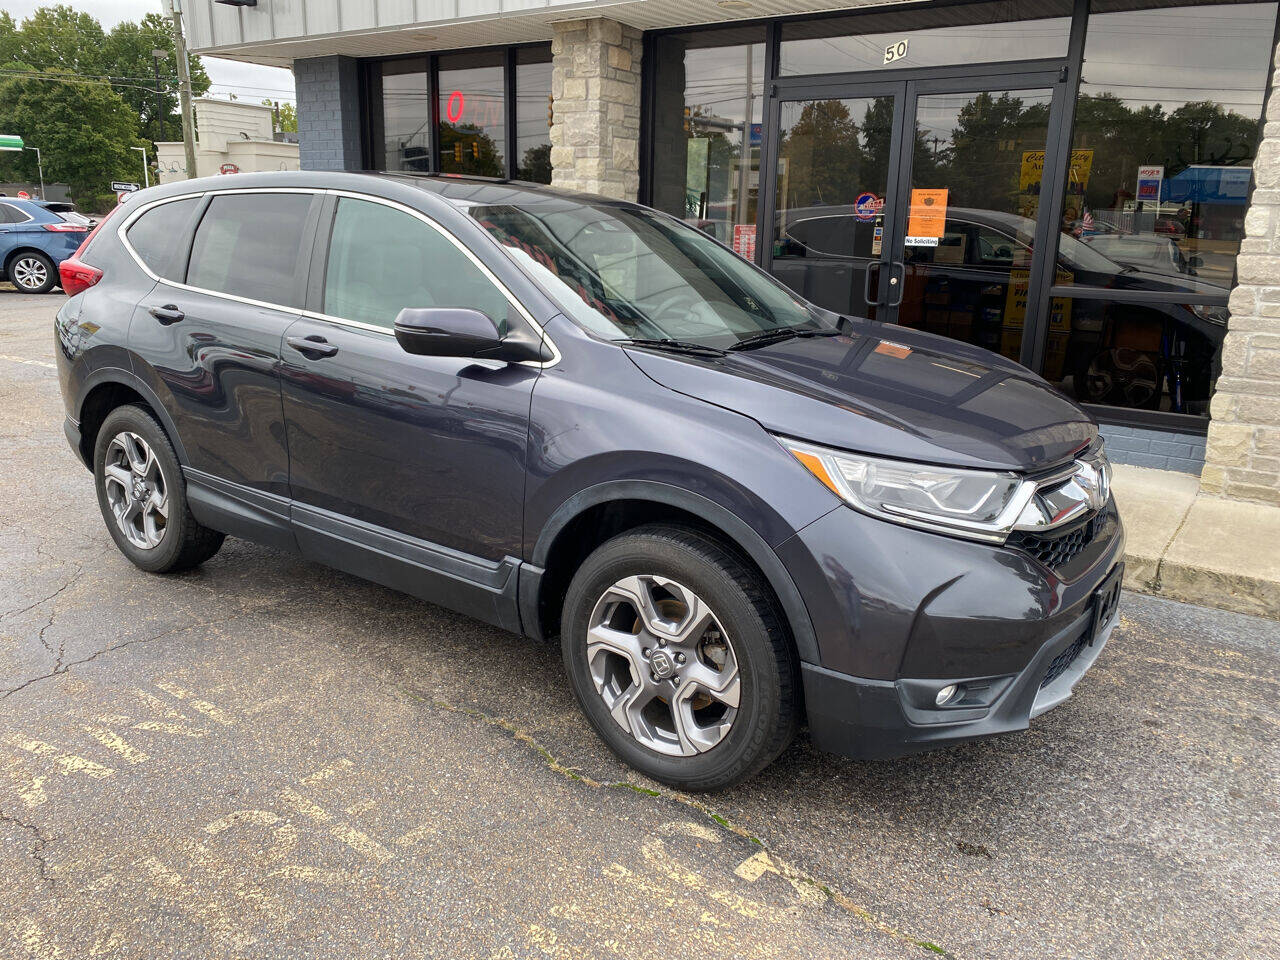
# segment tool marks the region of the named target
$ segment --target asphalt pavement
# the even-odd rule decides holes
[[[554,647],[531,644],[454,614],[239,539],[198,571],[167,578],[140,573],[119,555],[102,525],[89,475],[66,447],[53,357],[52,319],[62,297],[24,297],[0,285],[0,844],[0,957],[311,957],[644,958],[1161,957],[1280,957],[1280,629],[1276,622],[1126,593],[1119,630],[1074,697],[1023,734],[894,762],[855,763],[815,752],[803,738],[751,784],[709,798],[677,794],[643,779],[611,758],[576,708]]]

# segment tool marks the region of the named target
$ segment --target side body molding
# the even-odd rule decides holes
[[[526,635],[542,639],[538,615],[538,593],[546,563],[556,538],[573,519],[587,509],[611,501],[636,500],[653,502],[682,509],[701,517],[730,537],[760,568],[779,599],[792,630],[800,659],[809,663],[820,663],[816,636],[806,607],[790,575],[769,544],[744,521],[716,502],[677,486],[649,480],[617,480],[588,487],[566,500],[552,515],[539,533],[529,562],[522,565],[519,572],[519,595],[521,622]]]

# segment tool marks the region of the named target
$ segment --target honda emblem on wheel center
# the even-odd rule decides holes
[[[658,650],[653,654],[650,662],[655,673],[659,677],[665,679],[674,673],[675,667],[675,662],[669,653],[664,650]]]

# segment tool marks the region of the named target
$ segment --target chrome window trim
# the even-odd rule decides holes
[[[223,292],[192,286],[159,276],[146,264],[127,239],[128,228],[146,212],[164,204],[187,199],[223,195],[277,193],[295,193],[315,196],[329,195],[379,203],[405,213],[423,222],[441,234],[471,261],[502,294],[551,350],[552,358],[546,361],[518,361],[523,365],[541,368],[551,367],[560,362],[562,355],[549,335],[505,285],[464,243],[431,217],[402,203],[373,195],[347,190],[318,188],[276,187],[214,189],[182,194],[150,201],[129,213],[116,229],[117,237],[138,266],[153,281],[173,288],[291,314],[301,317],[394,337],[394,329],[276,303],[260,301]]]

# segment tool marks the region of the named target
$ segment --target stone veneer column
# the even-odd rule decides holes
[[[595,18],[554,23],[553,54],[551,152],[553,186],[634,201],[639,193],[640,87],[641,32],[609,19]]]
[[[360,131],[360,102],[356,59],[342,56],[297,59],[293,66],[296,86],[300,165],[303,170],[362,170]]]
[[[1202,492],[1229,498],[1280,504],[1280,87],[1280,77],[1273,72],[1272,89],[1266,108],[1263,136],[1254,165],[1255,187],[1245,221],[1245,236],[1237,263],[1239,283],[1230,296],[1230,321],[1222,352],[1222,369],[1211,405],[1211,420],[1201,484]],[[1272,71],[1280,67],[1280,53],[1278,49]]]

